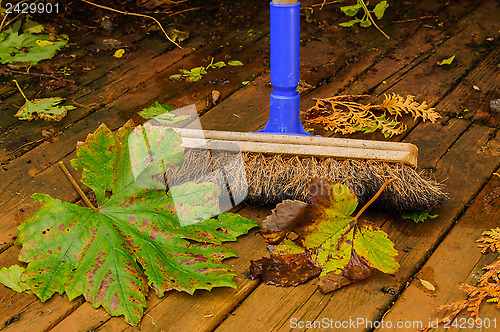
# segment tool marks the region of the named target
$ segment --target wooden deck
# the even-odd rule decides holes
[[[199,291],[192,296],[172,291],[159,300],[152,291],[139,329],[146,331],[249,331],[291,330],[291,320],[312,321],[327,318],[335,322],[362,319],[369,321],[422,321],[423,325],[445,314],[434,311],[439,305],[466,298],[458,285],[476,282],[483,266],[497,258],[495,254],[481,255],[475,241],[483,231],[500,225],[500,201],[495,200],[492,214],[487,214],[482,199],[500,184],[500,177],[492,175],[500,168],[499,113],[489,110],[489,100],[500,98],[500,3],[496,0],[459,0],[450,2],[424,1],[393,1],[380,25],[392,38],[387,40],[375,29],[343,29],[337,24],[346,20],[335,5],[314,9],[314,23],[302,22],[301,78],[315,88],[302,94],[302,110],[311,106],[313,97],[368,93],[375,96],[391,93],[415,95],[417,100],[426,100],[444,116],[435,124],[407,121],[409,128],[405,135],[392,138],[419,146],[419,168],[431,172],[444,183],[452,199],[438,210],[439,218],[417,224],[383,212],[371,211],[367,217],[383,229],[395,243],[401,268],[394,276],[376,273],[368,279],[326,295],[320,294],[314,281],[294,288],[273,287],[244,277],[250,261],[267,255],[263,240],[252,233],[226,246],[236,251],[238,258],[227,261],[237,272],[237,289],[217,289],[211,292]],[[40,97],[61,96],[77,107],[58,123],[18,121],[13,115],[24,102],[12,82],[12,76],[2,76],[0,86],[0,198],[0,267],[18,263],[19,246],[14,244],[18,225],[39,208],[29,197],[34,193],[46,193],[61,200],[75,202],[79,198],[56,163],[74,158],[76,143],[103,123],[116,130],[130,118],[141,123],[138,112],[155,101],[179,107],[195,103],[200,112],[204,129],[255,131],[267,122],[270,87],[268,63],[268,10],[266,1],[220,1],[220,8],[172,17],[172,26],[192,33],[181,49],[175,47],[158,34],[145,35],[149,21],[115,18],[136,27],[133,32],[116,28],[109,37],[82,26],[68,28],[72,44],[52,60],[43,62],[32,71],[69,69],[70,77],[77,83],[49,92],[42,92]],[[71,302],[64,296],[56,295],[44,304],[33,295],[20,294],[0,285],[0,331],[134,331],[121,317],[111,317],[102,309],[95,309],[81,297]],[[211,72],[196,83],[168,81],[168,77],[183,68],[189,69],[209,62],[212,56],[217,60],[238,59],[246,66]],[[110,51],[91,51],[95,42],[107,38],[116,38],[128,47],[123,58],[115,59]],[[252,207],[241,206],[237,212],[260,223],[273,207],[269,206]],[[38,93],[40,80],[36,77],[15,75],[29,97]],[[492,303],[481,309],[482,318],[496,319],[500,327],[500,313]],[[221,92],[221,101],[214,107],[206,100],[213,89]],[[449,67],[438,66],[437,62],[456,54],[454,62]],[[417,278],[429,281],[437,288],[433,293],[427,290]],[[40,134],[43,130],[55,129],[55,138],[47,139]],[[381,134],[351,136],[382,141]],[[374,330],[362,324],[352,330]],[[303,0],[304,7],[321,1]],[[94,11],[97,18],[110,13]],[[194,7],[204,1],[192,1]],[[252,81],[243,87],[242,81]]]

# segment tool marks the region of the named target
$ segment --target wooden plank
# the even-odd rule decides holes
[[[202,65],[208,65],[211,56],[223,49],[230,53],[235,54],[241,53],[251,46],[266,33],[267,15],[253,20],[252,25],[256,32],[248,33],[247,24],[235,24],[230,21],[223,21],[222,25],[228,31],[220,37],[207,42],[208,37],[204,35],[191,38],[183,49],[174,48],[171,43],[159,43],[156,39],[146,38],[135,44],[137,51],[127,53],[126,61],[111,56],[104,58],[101,64],[79,80],[79,88],[75,91],[60,91],[59,96],[68,97],[67,103],[73,103],[78,107],[57,123],[51,123],[50,126],[59,132],[88,115],[97,111],[109,112],[109,103],[125,95],[121,100],[128,100],[132,95],[136,98],[135,102],[136,106],[139,98],[144,98],[140,104],[140,108],[150,105],[153,98],[159,100],[158,96],[167,95],[186,94],[191,103],[194,96],[186,91],[186,87],[199,89],[199,85],[194,85],[186,82],[177,84],[168,80],[169,76],[177,72],[179,68],[189,69]],[[48,129],[47,123],[43,121],[28,122],[18,120],[12,117],[17,110],[13,107],[9,118],[12,122],[5,133],[0,133],[0,139],[3,143],[3,148],[0,152],[0,162],[4,163],[12,157],[16,157],[26,151],[16,151],[20,146],[28,145],[28,149],[32,148],[28,143],[40,141],[42,129]],[[125,110],[120,110],[119,116],[126,119],[137,113],[137,109],[127,103]],[[254,11],[267,7],[267,3],[252,7]],[[124,44],[133,44],[133,40],[124,39]],[[22,104],[20,96],[16,95],[19,106]],[[143,83],[149,80],[151,86],[147,86]],[[233,71],[229,68],[225,68],[225,73]],[[231,88],[238,89],[240,82]],[[8,104],[13,104],[14,100],[7,100]],[[147,99],[141,91],[149,94]],[[115,103],[113,107],[121,107]],[[165,70],[168,74],[161,75]]]
[[[472,205],[460,219],[440,244],[436,250],[422,268],[414,277],[388,313],[384,316],[384,320],[390,321],[394,324],[399,321],[404,321],[409,319],[426,323],[444,317],[444,312],[435,313],[436,308],[440,305],[466,299],[466,294],[458,288],[463,283],[474,284],[482,273],[481,269],[484,265],[484,258],[477,246],[476,239],[482,236],[483,231],[498,227],[498,221],[500,217],[500,207],[498,203],[494,204],[491,214],[487,213],[484,206],[484,198],[496,187],[500,186],[500,178],[493,176],[475,199]],[[423,287],[418,278],[431,282],[436,289],[435,291],[430,291]],[[482,318],[500,318],[497,308],[488,315],[481,315]],[[494,259],[499,254],[489,254],[488,261]],[[494,306],[494,304],[485,304],[485,307]],[[466,314],[459,317],[467,317]],[[388,329],[379,329],[383,331]]]
[[[105,119],[106,113],[103,112],[103,114],[99,114],[99,116],[94,117],[93,120],[97,119],[101,119],[101,120]],[[112,119],[112,123],[114,121],[115,124],[119,122],[118,120],[113,120]]]
[[[500,63],[500,49],[496,48],[475,67],[459,84],[452,93],[446,96],[442,103],[442,106],[448,116],[469,119],[492,126],[498,126],[500,118],[499,112],[491,111],[489,104],[491,100],[500,98],[500,69],[497,64]]]
[[[77,308],[83,303],[83,299],[76,299],[70,303],[66,296],[55,295],[44,303],[37,301],[33,302],[17,314],[17,319],[9,325],[1,329],[1,331],[47,331],[58,323],[59,323],[61,319]]]
[[[446,184],[453,200],[438,211],[441,217],[433,221],[420,224],[402,220],[396,216],[390,218],[380,226],[395,243],[397,249],[400,253],[398,260],[401,265],[400,271],[393,275],[374,274],[370,279],[339,290],[332,294],[323,295],[316,291],[314,285],[299,286],[291,290],[285,290],[271,286],[261,285],[251,295],[218,329],[222,331],[240,329],[255,322],[260,316],[259,327],[263,330],[278,330],[290,328],[290,320],[295,318],[305,321],[320,320],[325,317],[338,321],[349,320],[349,317],[360,318],[373,321],[380,318],[396,297],[381,291],[386,287],[391,287],[397,292],[403,288],[407,281],[448,230],[489,175],[497,168],[500,162],[500,139],[490,137],[494,130],[479,126],[472,126],[458,138],[450,148],[447,144],[440,144],[431,136],[434,130],[432,126],[424,124],[415,129],[406,140],[419,146],[422,141],[430,141],[439,146],[440,151],[436,151],[432,159],[438,171],[447,168],[447,176],[453,180]],[[253,312],[265,303],[290,303],[289,310],[275,310],[271,308],[261,309],[257,313]],[[487,155],[481,151],[485,146],[492,152]],[[268,310],[263,317],[262,310]]]
[[[98,61],[95,55],[88,55],[88,48],[76,46],[69,49],[70,53],[75,55],[76,57],[69,56],[60,60],[56,54],[56,58],[47,60],[41,63],[42,67],[55,66],[62,69],[66,66],[80,74],[78,77],[67,77],[75,80],[80,88],[86,89],[83,87],[104,76],[110,71],[115,70],[123,65],[125,61],[114,58],[112,55],[104,56],[100,55]],[[19,107],[25,103],[24,99],[13,82],[9,79],[8,84],[8,91],[5,91],[0,95],[6,106],[0,116],[0,121],[4,128],[10,128],[11,126],[28,123],[25,121],[21,121],[14,117]],[[73,93],[82,91],[76,89],[76,85],[70,84],[66,87],[53,92],[45,92],[40,94],[38,90],[38,79],[31,77],[20,78],[20,82],[24,92],[29,98],[34,99],[34,95],[38,98],[52,97],[56,96],[64,98]],[[126,45],[132,45],[137,42],[139,47],[141,45],[140,41],[145,37],[141,34],[134,33],[125,35],[119,34],[107,37],[99,36],[92,36],[93,41],[97,41],[108,38],[118,39]],[[90,36],[86,36],[78,43],[87,44],[91,44]],[[0,138],[5,141],[6,133],[1,133]],[[142,40],[142,44],[147,43],[151,46],[151,42],[147,40]],[[128,55],[131,59],[133,64],[136,56]],[[91,70],[84,70],[79,66],[83,67],[88,66]]]
[[[80,332],[84,332],[91,331],[97,328],[111,318],[102,307],[97,309],[93,308],[89,302],[85,302],[51,329],[50,331],[67,332],[65,331]],[[149,306],[149,300],[148,303]]]
[[[184,56],[193,52],[192,48],[176,49],[170,52],[164,53],[169,47],[162,45],[158,48],[158,41],[149,39],[143,41],[139,47],[145,48],[140,52],[136,52],[135,57],[126,62],[120,61],[111,57],[102,59],[102,67],[98,66],[80,79],[78,91],[72,91],[68,89],[58,92],[57,96],[68,98],[66,103],[76,105],[76,109],[69,112],[67,116],[58,122],[48,124],[47,122],[39,120],[30,122],[17,120],[14,115],[17,110],[14,105],[21,106],[24,101],[15,102],[20,98],[19,93],[5,101],[13,106],[9,111],[9,119],[8,130],[0,136],[3,143],[3,152],[0,156],[0,161],[5,162],[16,155],[12,155],[21,146],[41,139],[41,130],[51,128],[59,132],[74,122],[83,118],[92,112],[122,95],[129,89],[154,75],[155,71],[150,69],[159,70],[169,66],[178,61]],[[190,46],[197,46],[202,43],[202,39],[198,39]],[[144,61],[149,61],[150,67],[144,66]]]

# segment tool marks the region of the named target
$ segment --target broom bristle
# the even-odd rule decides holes
[[[219,151],[209,157],[206,150],[190,149],[185,151],[185,161],[181,166],[167,171],[167,178],[170,185],[178,184],[185,180],[200,182],[209,181],[220,182],[223,177],[215,175],[212,170],[225,169],[225,175],[228,179],[233,196],[241,197],[248,190],[245,202],[252,204],[278,203],[286,199],[298,200],[309,202],[310,197],[307,185],[311,179],[317,177],[326,179],[333,183],[342,183],[353,189],[358,198],[360,205],[372,198],[387,179],[395,178],[399,180],[390,184],[377,200],[376,204],[388,209],[402,211],[418,211],[429,210],[441,204],[448,199],[447,194],[442,190],[443,186],[437,182],[423,176],[410,166],[398,163],[390,163],[367,160],[340,160],[333,158],[306,157],[279,155],[265,155],[261,153],[241,153],[243,160],[235,162],[235,158],[241,158],[239,154]]]

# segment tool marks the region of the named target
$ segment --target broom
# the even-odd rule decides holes
[[[312,136],[305,131],[300,120],[300,95],[296,92],[299,83],[300,51],[300,3],[296,0],[272,0],[271,5],[271,83],[274,89],[270,97],[270,117],[264,129],[257,133],[249,133],[214,131],[204,131],[192,129],[174,129],[182,134],[183,145],[186,149],[184,162],[181,166],[168,169],[165,174],[170,186],[194,179],[198,182],[212,181],[228,187],[234,205],[244,199],[250,203],[278,203],[285,199],[309,201],[308,182],[315,177],[323,178],[335,183],[342,183],[353,189],[361,203],[365,202],[377,192],[386,180],[396,177],[399,181],[390,183],[377,202],[384,207],[401,211],[419,211],[432,209],[447,199],[441,185],[420,175],[416,170],[418,150],[413,144],[322,137]]]

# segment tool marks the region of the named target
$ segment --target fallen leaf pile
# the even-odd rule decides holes
[[[22,245],[19,260],[29,264],[19,277],[19,268],[4,269],[0,275],[0,281],[16,290],[28,289],[45,302],[56,293],[66,293],[71,300],[81,295],[95,307],[103,306],[110,315],[124,315],[127,322],[136,325],[142,317],[149,288],[153,289],[160,298],[169,290],[184,291],[191,294],[198,289],[210,290],[215,287],[235,287],[233,270],[222,263],[224,259],[237,256],[233,252],[220,246],[221,242],[232,241],[259,224],[235,214],[227,213],[219,215],[218,219],[208,219],[182,227],[176,214],[172,196],[164,190],[145,189],[138,186],[132,172],[129,154],[128,137],[135,127],[131,121],[114,133],[103,124],[83,142],[78,142],[76,159],[71,160],[73,167],[83,169],[81,181],[94,192],[97,203],[97,207],[80,192],[88,206],[82,206],[62,201],[43,194],[34,194],[32,198],[44,204],[32,217],[20,225],[17,242]],[[193,186],[199,186],[203,189],[212,188],[211,194],[217,194],[218,187],[207,182],[199,184],[185,183],[193,191]],[[200,208],[204,204],[209,208],[214,202],[210,198],[203,202],[198,194],[196,204]],[[178,140],[164,142],[164,149],[178,149]]]
[[[319,178],[312,180],[308,187],[311,193],[311,204],[289,200],[280,203],[264,221],[261,233],[265,240],[271,257],[251,262],[250,273],[251,278],[261,277],[267,284],[282,286],[294,286],[319,276],[319,288],[322,293],[330,292],[349,284],[369,277],[373,268],[386,273],[395,273],[400,265],[395,261],[396,251],[384,232],[368,221],[360,221],[359,218],[365,207],[355,216],[351,216],[357,208],[357,198],[353,191],[346,186],[338,184],[332,185]]]

